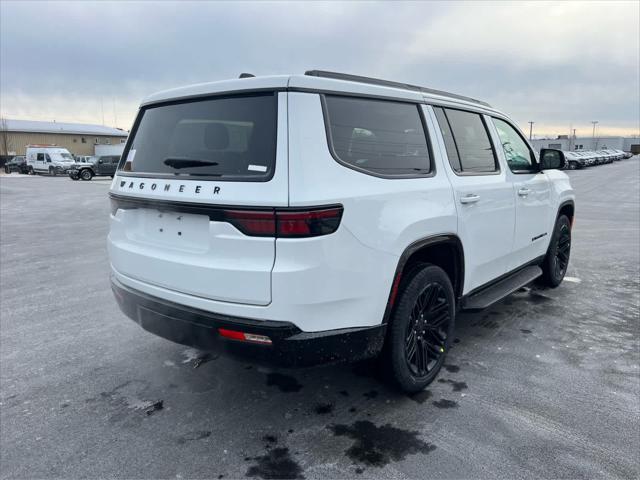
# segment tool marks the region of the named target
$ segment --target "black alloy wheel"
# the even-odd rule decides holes
[[[424,289],[415,302],[405,333],[405,356],[410,370],[416,377],[425,377],[438,364],[445,351],[445,346],[448,333],[448,326],[450,319],[448,302],[443,287],[437,283],[430,283]]]
[[[382,357],[383,366],[395,384],[408,393],[421,391],[434,380],[443,364],[453,332],[455,321],[455,296],[450,278],[442,268],[431,264],[421,264],[413,267],[403,275],[395,305],[390,319]]]
[[[560,215],[557,220],[551,240],[544,260],[542,264],[543,275],[541,278],[543,284],[549,287],[554,288],[560,285],[566,273],[569,264],[571,245],[571,223],[569,219],[566,215]]]
[[[554,266],[556,278],[557,277],[563,278],[567,269],[569,261],[571,241],[570,228],[568,224],[561,224],[558,240],[558,245],[556,251]]]

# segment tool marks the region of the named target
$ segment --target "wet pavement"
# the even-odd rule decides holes
[[[425,391],[413,396],[401,395],[380,381],[373,362],[302,370],[272,370],[183,347],[149,335],[119,312],[110,290],[105,242],[108,225],[108,181],[73,182],[65,178],[3,176],[0,180],[0,477],[235,478],[638,478],[640,474],[640,328],[639,158],[570,173],[578,199],[569,277],[557,290],[522,290],[484,312],[459,316],[455,343],[437,380]]]

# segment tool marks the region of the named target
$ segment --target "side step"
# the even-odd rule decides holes
[[[543,274],[542,269],[536,265],[524,268],[488,287],[464,299],[462,306],[462,310],[480,310],[486,308],[534,280]]]

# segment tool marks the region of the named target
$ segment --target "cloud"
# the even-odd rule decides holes
[[[119,126],[129,128],[141,99],[159,89],[235,77],[244,70],[258,74],[301,73],[308,68],[322,68],[415,83],[481,98],[508,112],[521,125],[532,119],[540,129],[569,125],[599,120],[604,131],[640,130],[639,26],[640,6],[635,2],[492,3],[308,2],[98,2],[44,3],[0,2],[0,109],[3,115],[16,118],[51,119],[102,123],[102,110],[107,124],[114,124],[113,103]]]

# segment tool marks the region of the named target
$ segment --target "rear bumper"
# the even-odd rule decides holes
[[[191,308],[151,296],[125,286],[112,277],[111,284],[116,299],[122,311],[144,329],[159,336],[177,343],[233,356],[248,358],[257,362],[289,367],[299,367],[348,361],[355,361],[373,357],[380,353],[384,342],[386,326],[363,327],[315,332],[304,332],[290,322],[257,320],[228,316]],[[218,332],[220,328],[269,337],[273,344],[266,345],[228,339],[220,336]]]

